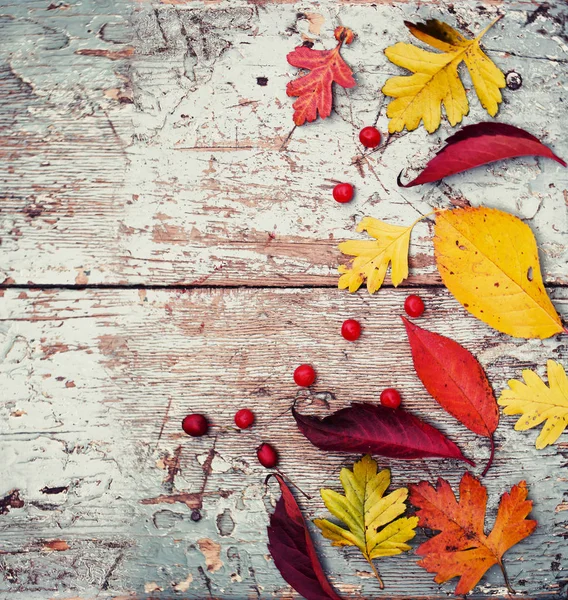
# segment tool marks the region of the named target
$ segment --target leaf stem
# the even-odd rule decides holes
[[[430,216],[434,215],[442,211],[438,210],[434,210],[427,213],[421,216],[412,223],[410,227],[411,229],[419,222],[429,217]]]
[[[490,456],[488,462],[483,471],[480,477],[484,477],[487,473],[493,461],[495,452],[495,448],[494,435],[493,433],[490,438]]]
[[[516,593],[514,589],[512,587],[510,583],[508,578],[507,573],[502,562],[500,561],[499,560],[499,565],[501,570],[504,577],[505,583],[508,590],[511,594],[515,594]]]
[[[379,583],[380,590],[384,589],[384,584],[382,580],[378,571],[372,561],[369,557],[365,555],[365,559],[366,558],[374,573]]]
[[[310,500],[313,498],[305,492],[293,481],[279,469],[275,467],[275,470],[282,478],[287,480],[290,484],[302,494],[306,499]]]
[[[498,21],[502,19],[504,15],[503,14],[499,15],[498,15],[496,19],[495,19],[484,29],[482,31],[475,39],[480,40]]]

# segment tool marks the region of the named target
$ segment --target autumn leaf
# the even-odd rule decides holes
[[[509,591],[513,593],[502,560],[506,551],[531,534],[538,524],[535,520],[526,519],[532,508],[532,501],[526,500],[528,492],[525,481],[513,486],[510,493],[504,493],[501,499],[493,529],[488,536],[484,533],[487,492],[484,486],[467,471],[460,482],[458,503],[448,482],[439,478],[436,487],[425,481],[410,486],[410,502],[418,508],[419,525],[440,532],[418,547],[416,553],[424,557],[418,564],[431,573],[436,573],[435,582],[441,584],[459,575],[460,579],[455,590],[456,595],[466,594],[474,588],[489,568],[497,564],[501,568]]]
[[[372,561],[377,558],[396,555],[409,550],[410,546],[406,543],[414,537],[418,518],[414,517],[400,517],[406,510],[407,488],[400,488],[385,496],[384,494],[390,484],[390,471],[386,469],[377,473],[377,464],[369,455],[365,455],[362,459],[355,463],[352,471],[346,468],[341,469],[340,480],[345,492],[345,496],[329,489],[320,490],[325,505],[332,515],[344,523],[346,528],[325,519],[315,519],[314,524],[320,529],[323,536],[331,541],[333,546],[354,546],[358,547],[374,572],[382,589],[383,583],[377,570]]]
[[[439,127],[441,119],[441,106],[443,102],[448,120],[453,127],[470,111],[464,87],[458,75],[458,67],[462,61],[466,64],[479,100],[490,115],[494,116],[502,99],[500,89],[506,86],[504,75],[480,48],[480,40],[498,19],[485,28],[475,39],[467,39],[447,24],[436,20],[428,20],[425,24],[404,22],[413,36],[443,53],[430,52],[407,43],[400,42],[386,49],[385,54],[391,62],[412,72],[411,76],[398,76],[390,78],[382,89],[383,94],[394,98],[386,109],[389,119],[389,133],[402,131],[406,127],[408,131],[416,129],[422,120],[427,131],[431,133]]]
[[[399,186],[407,188],[439,180],[448,176],[503,159],[530,155],[551,158],[566,168],[566,162],[557,156],[534,136],[520,128],[500,123],[485,122],[466,126],[446,140],[446,144],[428,163],[418,177],[406,184],[402,184],[399,176],[397,181]]]
[[[460,344],[449,338],[421,328],[403,317],[412,353],[415,370],[427,390],[440,405],[474,433],[489,438],[491,445],[491,455],[482,475],[486,474],[493,460],[495,446],[493,436],[499,421],[499,413],[495,397],[483,368],[474,356]]]
[[[267,477],[267,482],[270,477],[275,477],[279,484],[282,494],[270,519],[270,525],[267,530],[269,542],[268,548],[276,566],[287,583],[293,587],[299,594],[308,600],[341,600],[331,586],[326,577],[315,551],[314,545],[299,507],[287,485],[279,474],[274,473]]]
[[[545,290],[540,269],[537,244],[530,228],[518,218],[503,211],[482,207],[439,211],[436,218],[434,242],[436,264],[444,284],[460,303],[472,314],[497,330],[515,337],[530,338],[546,338],[563,331],[562,323]]]
[[[389,264],[391,264],[391,280],[395,287],[408,277],[408,255],[411,232],[414,224],[409,227],[403,227],[392,225],[370,217],[364,217],[356,228],[358,232],[365,231],[376,240],[352,240],[340,243],[338,247],[342,253],[354,257],[351,266],[341,265],[338,270],[341,274],[338,284],[339,290],[348,288],[350,292],[356,292],[365,280],[369,293],[373,294],[382,286]]]
[[[290,65],[303,69],[307,69],[311,72],[288,83],[286,90],[288,96],[299,98],[292,104],[295,111],[293,117],[294,123],[298,126],[303,125],[306,121],[311,122],[317,119],[318,113],[323,120],[331,114],[333,100],[332,87],[334,82],[345,88],[352,88],[357,84],[352,76],[352,71],[342,58],[340,51],[343,43],[350,44],[354,38],[352,30],[339,26],[335,31],[335,36],[338,41],[337,46],[332,50],[316,50],[301,45],[287,55],[287,60]]]
[[[509,388],[503,391],[498,401],[499,405],[505,407],[504,412],[507,415],[523,414],[515,425],[515,430],[524,431],[537,426],[547,421],[536,441],[536,449],[542,449],[556,441],[568,425],[568,378],[562,365],[552,360],[548,360],[547,367],[549,386],[532,370],[527,369],[522,372],[524,382],[515,379],[507,381]]]
[[[348,407],[344,408],[322,419],[315,416],[299,414],[293,405],[292,413],[301,432],[311,443],[322,450],[344,452],[367,452],[397,459],[409,460],[434,457],[458,459],[473,465],[473,462],[465,457],[457,446],[440,431],[412,414],[400,408],[394,409],[369,403],[353,403]]]

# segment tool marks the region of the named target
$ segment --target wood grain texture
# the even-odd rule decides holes
[[[319,373],[314,390],[300,393],[303,410],[323,414],[355,401],[376,401],[381,389],[392,384],[402,390],[405,406],[442,429],[482,466],[489,452],[486,442],[458,424],[429,398],[413,371],[400,315],[407,290],[387,288],[375,296],[336,291],[337,242],[354,236],[355,224],[366,214],[404,225],[435,207],[485,204],[519,214],[532,228],[539,244],[544,276],[560,315],[568,315],[568,171],[546,160],[525,158],[497,164],[423,188],[400,190],[395,181],[401,168],[423,166],[453,130],[446,123],[431,137],[421,129],[389,138],[379,151],[362,158],[357,136],[360,127],[375,123],[386,132],[385,104],[379,90],[389,76],[402,73],[383,56],[384,47],[409,37],[402,21],[440,17],[472,36],[501,11],[506,16],[484,39],[484,47],[501,69],[521,75],[521,88],[506,89],[498,120],[525,128],[566,159],[568,12],[564,3],[465,1],[459,3],[344,0],[338,2],[143,0],[0,0],[0,357],[0,454],[0,598],[4,600],[169,598],[295,598],[267,554],[265,528],[277,497],[276,487],[263,487],[266,471],[256,462],[255,447],[270,440],[282,454],[282,470],[314,498],[298,499],[308,518],[326,515],[317,488],[338,486],[338,471],[358,457],[320,452],[300,436],[287,409],[299,393],[291,378],[299,362],[312,362]],[[505,555],[512,583],[526,598],[567,598],[567,439],[538,453],[533,447],[538,431],[514,432],[514,417],[506,417],[497,430],[497,460],[484,481],[490,493],[489,528],[501,493],[526,478],[540,525],[534,535]],[[427,312],[420,324],[460,341],[480,359],[497,393],[526,367],[543,374],[549,357],[568,365],[566,343],[563,337],[526,341],[499,335],[467,314],[440,284],[433,262],[431,223],[425,222],[413,233],[409,284],[426,300]],[[293,129],[291,101],[284,88],[297,71],[286,64],[285,54],[305,40],[328,49],[338,23],[353,28],[359,37],[344,53],[360,85],[350,91],[337,90],[334,114],[327,121]],[[380,561],[387,588],[382,594],[356,551],[333,549],[313,531],[329,577],[345,598],[441,599],[452,596],[453,584],[438,587],[410,554]],[[464,469],[451,461],[380,461],[392,469],[395,487],[441,475],[456,485]],[[191,411],[205,412],[213,424],[209,437],[191,440],[181,432],[180,420]],[[502,575],[493,568],[471,598],[505,597]],[[335,180],[350,180],[357,188],[356,200],[342,207],[330,199]],[[257,412],[257,426],[242,433],[232,427],[233,412],[245,405]],[[353,317],[364,323],[364,336],[354,345],[338,335],[342,320]],[[470,92],[471,111],[464,125],[488,118]]]
[[[263,487],[266,471],[255,461],[255,446],[270,440],[281,452],[281,469],[314,498],[310,501],[298,498],[308,518],[326,514],[317,490],[320,486],[337,488],[339,467],[352,464],[356,456],[320,452],[300,435],[287,408],[299,393],[304,410],[324,414],[354,401],[376,402],[381,389],[393,385],[403,392],[404,406],[444,430],[481,468],[488,455],[488,443],[459,424],[430,398],[412,369],[412,360],[400,315],[406,292],[394,289],[372,298],[329,290],[86,290],[6,291],[0,306],[2,413],[0,419],[4,452],[3,494],[16,489],[23,504],[2,514],[2,593],[44,598],[60,589],[83,598],[117,596],[155,587],[155,598],[168,598],[189,578],[184,598],[216,598],[293,597],[267,556],[264,530],[278,490]],[[566,592],[566,481],[567,439],[538,453],[533,447],[538,431],[514,432],[514,417],[502,417],[496,436],[496,460],[484,481],[490,493],[489,528],[500,494],[514,483],[526,478],[539,526],[534,535],[507,553],[507,566],[514,586],[529,597],[552,598]],[[482,362],[497,393],[526,366],[543,373],[548,357],[567,364],[567,347],[561,336],[543,341],[517,340],[498,334],[465,313],[446,290],[419,289],[428,309],[420,324],[462,342]],[[356,551],[341,551],[314,535],[331,580],[346,597],[365,598],[382,596]],[[380,561],[388,598],[445,596],[453,585],[438,587],[410,554]],[[406,462],[378,458],[381,465],[391,467],[396,487],[440,475],[456,485],[465,469],[460,463],[442,460]],[[191,411],[205,412],[213,425],[208,437],[188,438],[180,429],[181,418]],[[298,392],[291,375],[299,362],[311,362],[319,377],[312,392]],[[359,342],[350,344],[339,336],[340,323],[349,316],[360,319],[365,330]],[[257,413],[257,425],[242,433],[231,427],[234,412],[245,405]],[[473,596],[505,593],[500,571],[493,569]],[[552,295],[559,312],[568,315],[568,293],[558,288]],[[199,523],[190,519],[195,508],[202,514]],[[202,495],[204,468],[208,475]],[[45,548],[46,540],[59,546]]]
[[[481,203],[510,211],[528,220],[540,244],[546,281],[566,284],[568,171],[546,159],[523,158],[497,164],[413,190],[399,190],[395,179],[402,168],[423,166],[453,130],[446,123],[431,137],[423,129],[390,137],[379,151],[362,158],[357,136],[360,127],[377,122],[380,131],[387,131],[386,103],[379,91],[388,77],[403,71],[387,61],[382,50],[400,39],[410,41],[403,19],[446,18],[468,35],[480,30],[502,9],[501,4],[458,3],[340,3],[295,5],[238,1],[210,5],[193,2],[69,2],[48,11],[44,1],[4,2],[2,59],[1,138],[3,194],[1,232],[3,255],[0,278],[18,283],[253,285],[335,285],[339,241],[354,236],[354,225],[366,214],[404,225],[435,207]],[[565,85],[568,61],[565,5],[540,8],[532,2],[507,2],[506,17],[484,37],[484,47],[504,72],[519,72],[523,82],[519,90],[506,89],[498,119],[527,129],[566,158],[568,147],[562,126],[567,118]],[[308,39],[320,47],[331,47],[336,24],[350,25],[360,37],[343,52],[359,83],[353,90],[336,90],[335,113],[326,121],[293,129],[291,99],[285,95],[286,84],[297,72],[285,62],[286,53]],[[430,228],[421,224],[412,239],[411,283],[439,282],[433,263]],[[336,180],[348,180],[356,186],[356,198],[350,205],[337,205],[330,194]],[[471,111],[464,124],[488,119],[471,90]],[[306,15],[321,14],[315,28]]]

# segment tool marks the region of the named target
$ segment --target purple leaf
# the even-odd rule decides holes
[[[269,542],[268,548],[276,566],[287,583],[307,600],[341,600],[327,579],[318,558],[303,516],[290,490],[280,475],[274,473],[268,476],[275,476],[280,486],[282,494],[270,519],[270,525],[267,529]]]
[[[391,458],[406,459],[416,459],[430,457],[454,458],[473,465],[473,462],[465,457],[456,445],[437,429],[402,409],[393,409],[371,404],[353,403],[350,407],[342,409],[322,419],[312,416],[300,415],[293,406],[292,412],[300,430],[309,441],[317,447],[323,450],[344,452],[377,454]]]

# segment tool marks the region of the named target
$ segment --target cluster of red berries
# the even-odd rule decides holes
[[[308,364],[301,364],[294,372],[294,380],[297,385],[303,387],[309,387],[316,381],[316,372],[312,366]],[[424,312],[425,308],[424,303],[420,297],[415,295],[409,295],[406,299],[404,305],[405,310],[408,315],[413,318],[420,317]],[[342,324],[341,333],[344,338],[349,341],[355,341],[360,337],[362,329],[360,323],[353,319],[348,319]],[[393,388],[387,388],[380,394],[380,400],[382,405],[390,408],[398,408],[401,403],[401,397],[399,392]]]
[[[205,416],[201,414],[194,413],[186,416],[182,422],[182,428],[185,433],[193,437],[200,437],[206,434],[209,428],[209,424]],[[269,444],[263,443],[257,449],[257,457],[260,463],[267,468],[272,468],[276,466],[278,462],[278,455],[275,449]],[[244,408],[237,411],[234,416],[235,425],[240,429],[246,429],[252,426],[255,421],[255,415],[250,409]]]
[[[374,126],[369,126],[362,129],[359,134],[359,141],[367,148],[375,148],[381,143],[381,134]],[[340,203],[346,203],[352,200],[354,193],[354,187],[349,183],[338,183],[333,190],[333,198]]]
[[[208,431],[209,425],[205,416],[195,413],[186,416],[182,422],[182,428],[185,433],[194,437],[204,436]],[[294,382],[301,387],[309,387],[315,382],[317,375],[313,367],[308,364],[302,364],[295,369],[293,376]],[[266,468],[274,468],[278,463],[278,454],[274,447],[267,443],[263,443],[256,449],[258,461]],[[360,337],[362,330],[361,324],[356,319],[348,319],[343,322],[341,329],[341,335],[348,341],[356,341]],[[407,314],[411,317],[420,317],[426,308],[421,298],[415,295],[410,295],[405,300],[404,307]],[[380,401],[383,406],[395,409],[401,405],[401,395],[395,388],[387,388],[380,394]],[[234,416],[235,425],[240,429],[247,429],[255,423],[255,415],[250,409],[244,408],[237,411]]]
[[[208,432],[209,426],[207,419],[203,415],[195,413],[186,416],[182,422],[182,428],[184,432],[193,437],[200,437],[204,435]],[[246,429],[253,425],[255,420],[254,413],[250,410],[245,408],[237,411],[234,417],[234,421],[238,428],[242,429]]]

